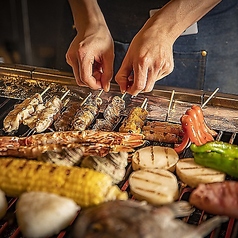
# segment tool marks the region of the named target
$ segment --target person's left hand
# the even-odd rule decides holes
[[[162,33],[163,31],[162,27],[155,24],[153,24],[152,20],[149,20],[133,39],[129,47],[126,55],[119,70],[115,76],[115,80],[119,85],[122,93],[126,92],[132,95],[136,95],[141,92],[150,92],[153,88],[156,81],[164,77],[172,72],[174,66],[173,57],[173,53],[172,49],[174,41],[167,36],[168,35]]]

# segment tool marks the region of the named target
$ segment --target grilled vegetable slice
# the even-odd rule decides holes
[[[71,199],[54,194],[50,193],[42,192],[29,192],[22,194],[16,204],[16,215],[17,221],[21,231],[25,237],[35,238],[52,236],[58,233],[63,229],[67,227],[76,215],[80,207]]]
[[[191,187],[196,187],[201,183],[206,183],[221,182],[225,180],[225,173],[209,168],[199,165],[195,162],[193,158],[183,158],[185,159],[180,159],[176,165],[176,172],[181,181]]]
[[[21,159],[4,158],[0,160],[0,187],[8,196],[17,197],[21,195],[22,193],[32,191],[43,191],[53,193],[73,199],[80,207],[85,207],[98,204],[107,201],[117,199],[127,199],[127,193],[120,190],[116,185],[112,186],[112,180],[110,176],[93,170],[92,169],[63,166],[37,161]]]
[[[4,192],[0,190],[0,219],[2,219],[6,213],[7,209],[7,202],[6,197]]]
[[[173,148],[160,146],[149,146],[137,150],[134,154],[132,158],[132,166],[133,170],[143,169],[156,168],[170,170],[168,171],[174,172],[176,163],[177,163],[179,158],[178,155]]]
[[[176,176],[172,172],[162,169],[148,169],[146,170],[139,170],[132,172],[129,178],[130,190],[134,197],[140,200],[145,200],[150,203],[156,205],[162,205],[171,203],[178,198],[178,185]]]

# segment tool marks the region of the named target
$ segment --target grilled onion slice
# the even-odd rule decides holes
[[[132,166],[133,170],[144,169],[148,169],[155,168],[168,170],[172,172],[176,171],[175,170],[175,166],[179,159],[178,155],[173,148],[160,146],[149,146],[140,149],[135,152],[132,158]]]
[[[198,186],[198,184],[202,183],[207,184],[205,183],[221,182],[225,180],[225,173],[209,168],[203,166],[196,163],[195,163],[193,158],[183,158],[185,159],[180,159],[176,165],[176,173],[182,182],[193,188]]]
[[[130,191],[136,199],[141,200],[145,200],[150,203],[154,205],[162,205],[171,203],[178,199],[178,195],[179,193],[177,179],[175,175],[171,172],[163,169],[146,169],[144,170],[139,170],[132,172],[129,178]]]

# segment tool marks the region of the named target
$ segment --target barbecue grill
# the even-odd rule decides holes
[[[238,138],[237,134],[238,128],[238,96],[225,94],[217,92],[211,97],[212,92],[164,87],[155,87],[153,91],[149,93],[140,94],[136,97],[130,97],[130,95],[126,95],[125,99],[127,106],[123,116],[126,116],[130,109],[133,107],[141,105],[145,98],[149,99],[147,109],[149,111],[148,120],[168,121],[174,123],[180,123],[180,116],[189,108],[194,104],[202,105],[205,119],[207,123],[210,127],[218,132],[217,140],[238,144]],[[65,101],[69,100],[81,102],[91,91],[89,88],[77,86],[75,80],[71,74],[55,70],[27,66],[17,65],[0,64],[0,130],[1,135],[5,135],[3,129],[3,120],[9,111],[18,103],[37,92],[40,93],[50,85],[50,89],[46,94],[46,98],[55,95],[62,96],[67,90],[71,90]],[[17,225],[15,215],[15,206],[17,199],[8,197],[8,210],[6,215],[0,222],[0,237],[5,237],[18,238],[23,237]],[[231,218],[228,222],[224,223],[218,228],[213,231],[208,237],[217,237],[234,238],[238,236],[238,221]],[[212,216],[197,209],[192,215],[183,219],[186,223],[197,225]],[[112,84],[110,92],[100,94],[103,101],[98,118],[112,97],[120,94],[119,88],[116,84]],[[122,190],[129,190],[128,177],[132,170],[129,164],[125,179],[119,185]],[[191,190],[189,187],[183,188],[179,199],[187,200]],[[30,135],[31,131],[23,126],[14,135],[21,136]],[[70,237],[71,225],[55,237]],[[191,157],[191,153],[188,148],[181,156],[180,158]],[[154,145],[160,143],[156,142],[148,142]]]

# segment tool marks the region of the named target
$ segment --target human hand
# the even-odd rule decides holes
[[[76,36],[70,45],[68,50],[66,54],[66,60],[68,64],[72,67],[75,78],[78,85],[83,86],[87,86],[95,90],[100,89],[104,89],[104,91],[108,92],[110,88],[110,82],[112,78],[113,74],[114,48],[113,40],[107,27],[100,25],[102,26],[88,28],[84,33],[78,32]]]
[[[122,93],[126,92],[132,95],[136,95],[141,92],[150,92],[153,88],[156,81],[162,78],[171,73],[174,67],[173,57],[173,53],[172,49],[174,41],[169,39],[166,35],[162,33],[157,25],[153,24],[152,20],[149,20],[133,39],[129,47],[126,55],[119,70],[115,76],[115,80],[119,85]]]

